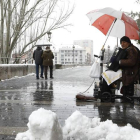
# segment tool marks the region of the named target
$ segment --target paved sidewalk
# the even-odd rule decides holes
[[[140,104],[135,104],[133,105],[129,103],[120,103],[119,100],[114,103],[109,103],[87,102],[82,102],[76,101],[75,96],[78,93],[86,90],[89,86],[93,80],[88,76],[89,68],[91,68],[87,66],[85,67],[76,67],[72,69],[58,70],[54,71],[54,80],[49,79],[47,80],[42,79],[38,80],[35,79],[35,75],[3,81],[4,82],[0,82],[0,139],[10,140],[14,139],[17,133],[26,131],[27,129],[28,118],[31,113],[35,110],[42,107],[46,109],[51,110],[57,114],[59,121],[62,127],[64,125],[65,121],[75,110],[79,110],[83,114],[90,118],[96,117],[100,117],[102,122],[108,119],[112,121],[120,126],[124,126],[129,122],[134,128],[140,129]],[[87,93],[88,94],[93,95],[93,86]]]

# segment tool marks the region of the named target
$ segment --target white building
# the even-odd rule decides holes
[[[72,45],[70,46],[66,46],[59,49],[59,52],[55,52],[55,63],[58,64],[64,64],[68,65],[75,64],[85,64],[86,57],[86,53],[85,49],[77,45]]]
[[[91,40],[75,40],[73,44],[75,45],[79,45],[80,46],[86,50],[86,63],[89,64],[93,62],[93,41]]]
[[[59,50],[56,51],[56,50],[53,52],[54,56],[54,63],[57,64],[61,64],[60,58],[59,55]]]

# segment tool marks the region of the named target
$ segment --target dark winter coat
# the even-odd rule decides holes
[[[35,59],[35,64],[42,65],[43,61],[42,57],[43,51],[41,47],[36,47],[38,48],[34,51],[33,56],[34,61]]]
[[[131,84],[135,81],[138,80],[139,75],[138,77],[139,62],[140,61],[139,58],[139,53],[137,49],[132,44],[125,50],[127,51],[127,55],[126,59],[122,59],[120,62],[120,65],[122,69],[122,82],[124,86],[127,86]]]
[[[43,59],[43,66],[52,66],[53,64],[54,55],[53,54],[51,50],[45,50],[43,53],[42,57]]]

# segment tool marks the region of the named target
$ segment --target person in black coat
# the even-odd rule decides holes
[[[43,61],[42,57],[41,57],[43,53],[43,51],[41,47],[39,45],[35,51],[34,50],[33,57],[34,61],[35,59],[36,69],[36,79],[39,79],[39,65],[41,69],[41,73],[40,76],[42,78],[44,78],[43,75],[43,64],[42,66]]]

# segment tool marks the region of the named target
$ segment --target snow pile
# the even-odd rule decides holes
[[[23,133],[21,133],[17,134],[16,139],[14,140],[38,140],[36,139],[41,140],[61,140],[63,139],[62,134],[62,130],[58,122],[58,120],[56,114],[49,110],[46,110],[42,108],[39,109],[31,113],[31,115],[29,117],[29,121],[27,125],[29,130]]]
[[[126,125],[128,126],[120,127],[116,125],[118,124],[114,124],[111,120],[108,120],[104,122],[100,122],[100,118],[95,118],[91,119],[83,115],[78,111],[75,111],[65,122],[65,124],[63,128],[63,133],[62,135],[62,130],[58,122],[56,114],[51,111],[46,110],[42,108],[35,111],[29,116],[29,121],[28,126],[29,130],[23,133],[21,133],[17,134],[16,140],[66,140],[114,140],[139,140],[140,136],[140,131],[134,128],[129,124]]]
[[[81,140],[88,140],[89,135],[88,137],[88,135],[90,128],[93,128],[99,125],[100,123],[100,118],[95,118],[91,119],[83,115],[78,111],[75,111],[65,122],[65,126],[63,128],[63,132],[65,140],[67,138],[75,137],[74,138],[78,140],[78,139]]]
[[[95,118],[91,119],[83,115],[78,111],[76,111],[65,121],[65,125],[63,128],[64,139],[73,138],[76,140],[139,140],[140,136],[140,131],[134,128],[129,124],[126,125],[128,126],[123,127],[119,127],[110,120],[108,120],[104,122],[100,122],[100,120],[99,118]]]

